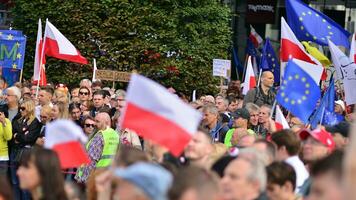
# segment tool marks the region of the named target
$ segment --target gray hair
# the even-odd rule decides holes
[[[86,82],[89,84],[90,87],[92,84],[92,82],[88,79],[82,79],[80,82],[80,86]]]
[[[251,103],[247,103],[245,107],[250,113],[254,111],[254,112],[258,112],[260,109],[260,107],[259,106],[255,104],[250,102]]]
[[[17,100],[18,102],[21,98],[21,91],[18,87],[14,86],[10,87],[6,90],[10,91],[9,90],[13,91],[17,98]]]
[[[244,148],[239,151],[238,158],[236,159],[242,159],[250,164],[250,168],[248,173],[247,176],[249,180],[254,181],[258,181],[260,185],[259,191],[261,192],[265,191],[267,183],[267,175],[265,167],[267,162],[263,155],[257,150],[253,148]]]
[[[208,112],[212,114],[214,114],[218,116],[219,114],[219,112],[216,106],[212,104],[208,104],[204,106],[203,105],[202,111],[204,112]]]

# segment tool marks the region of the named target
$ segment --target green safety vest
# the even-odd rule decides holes
[[[111,128],[107,128],[106,130],[97,132],[96,134],[101,134],[103,138],[104,142],[104,144],[101,157],[97,163],[95,168],[102,168],[110,166],[115,155],[119,142],[119,136],[117,132]],[[81,177],[83,173],[83,167],[84,166],[80,167],[77,173],[78,173],[79,177]],[[94,136],[93,136],[86,145],[86,149],[87,151]]]

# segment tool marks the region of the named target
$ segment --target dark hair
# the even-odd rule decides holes
[[[268,185],[272,184],[276,184],[280,186],[283,186],[286,182],[290,181],[293,187],[293,191],[295,190],[296,186],[296,173],[292,166],[284,162],[274,162],[270,164],[270,165],[266,167],[267,177],[267,181]]]
[[[218,194],[219,190],[218,189],[219,182],[216,174],[212,172],[205,169],[193,166],[186,167],[180,168],[174,178],[172,186],[168,193],[169,199],[172,200],[176,200],[180,199],[185,192],[190,189],[194,189],[198,195],[198,199],[205,199],[209,196]]]
[[[88,87],[84,86],[83,86],[79,88],[79,93],[81,89],[84,89],[88,91],[90,97],[91,90],[90,92],[90,89]]]
[[[316,176],[327,173],[328,172],[333,172],[336,176],[337,177],[341,177],[342,173],[342,167],[344,152],[340,150],[336,150],[333,152],[328,156],[322,159],[317,161],[313,164],[311,168],[311,172],[312,176]]]
[[[6,104],[1,104],[0,107],[0,112],[3,112],[6,118],[8,118],[8,105]]]
[[[94,117],[90,116],[91,115],[88,115],[84,116],[81,122],[82,122],[81,126],[82,125],[83,128],[85,124],[85,121],[89,119],[93,121],[95,121]]]
[[[286,150],[287,150],[288,154],[292,156],[298,154],[301,144],[300,140],[297,136],[292,130],[288,129],[284,129],[276,132],[271,136],[271,140],[276,144],[278,148],[282,148],[280,147],[285,146]]]
[[[48,93],[53,96],[54,92],[54,91],[53,87],[49,86],[45,86],[41,87],[41,89],[42,90]]]
[[[227,104],[231,105],[230,104],[235,102],[238,103],[238,99],[236,97],[232,96],[228,96],[228,98],[227,98],[229,103]]]
[[[0,178],[0,197],[1,197],[5,200],[12,200],[13,198],[12,190],[10,186],[9,182],[6,176],[1,175]]]
[[[103,85],[101,81],[94,81],[91,86],[92,88],[95,87],[102,87]]]
[[[119,145],[118,151],[115,157],[115,159],[114,161],[117,166],[122,166],[126,167],[138,162],[142,161],[143,162],[148,162],[149,160],[147,155],[145,152],[138,149],[134,147],[125,145],[121,145],[120,147]]]
[[[107,97],[106,96],[106,92],[103,90],[98,90],[94,92],[93,95],[93,96],[98,95],[102,95],[103,98]]]
[[[273,158],[273,160],[275,159],[277,150],[276,148],[276,144],[275,146],[272,142],[265,140],[267,139],[258,139],[253,143],[262,143],[266,145],[267,153],[269,155]]]
[[[33,147],[30,151],[25,151],[22,156],[20,163],[21,166],[28,167],[30,162],[33,162],[39,174],[41,180],[40,185],[42,189],[42,197],[39,199],[48,200],[68,200],[64,188],[64,182],[63,175],[61,171],[59,159],[57,155],[54,151],[47,149],[37,147]]]
[[[80,109],[80,103],[73,102],[69,104],[69,110],[70,114],[74,109]]]
[[[105,92],[105,97],[110,97],[111,95],[109,91],[107,90],[102,90],[104,94]]]

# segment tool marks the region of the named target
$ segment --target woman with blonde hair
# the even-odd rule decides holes
[[[68,104],[61,102],[57,102],[57,103],[53,105],[52,109],[52,113],[51,114],[52,120],[61,119],[69,119],[69,117]]]
[[[61,102],[67,104],[69,103],[69,100],[67,95],[63,90],[57,89],[56,89],[52,98],[52,103],[57,104],[55,103]]]
[[[16,171],[19,165],[19,161],[21,160],[22,156],[25,152],[29,151],[35,143],[40,134],[41,129],[42,125],[35,116],[35,105],[34,101],[30,100],[25,100],[27,101],[22,102],[20,106],[20,110],[21,116],[18,120],[13,120],[13,140],[10,157],[10,166],[12,166],[10,169],[11,179],[14,190],[15,191],[16,199],[24,198],[28,198],[28,193],[24,191],[20,190],[19,185],[18,177],[16,175]]]

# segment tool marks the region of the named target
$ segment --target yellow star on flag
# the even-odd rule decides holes
[[[19,59],[21,59],[22,55],[19,53],[15,56]]]
[[[13,37],[15,37],[11,34],[10,33],[7,37],[8,40],[13,40]]]
[[[13,63],[12,68],[15,69],[17,68],[17,64],[15,63]]]

